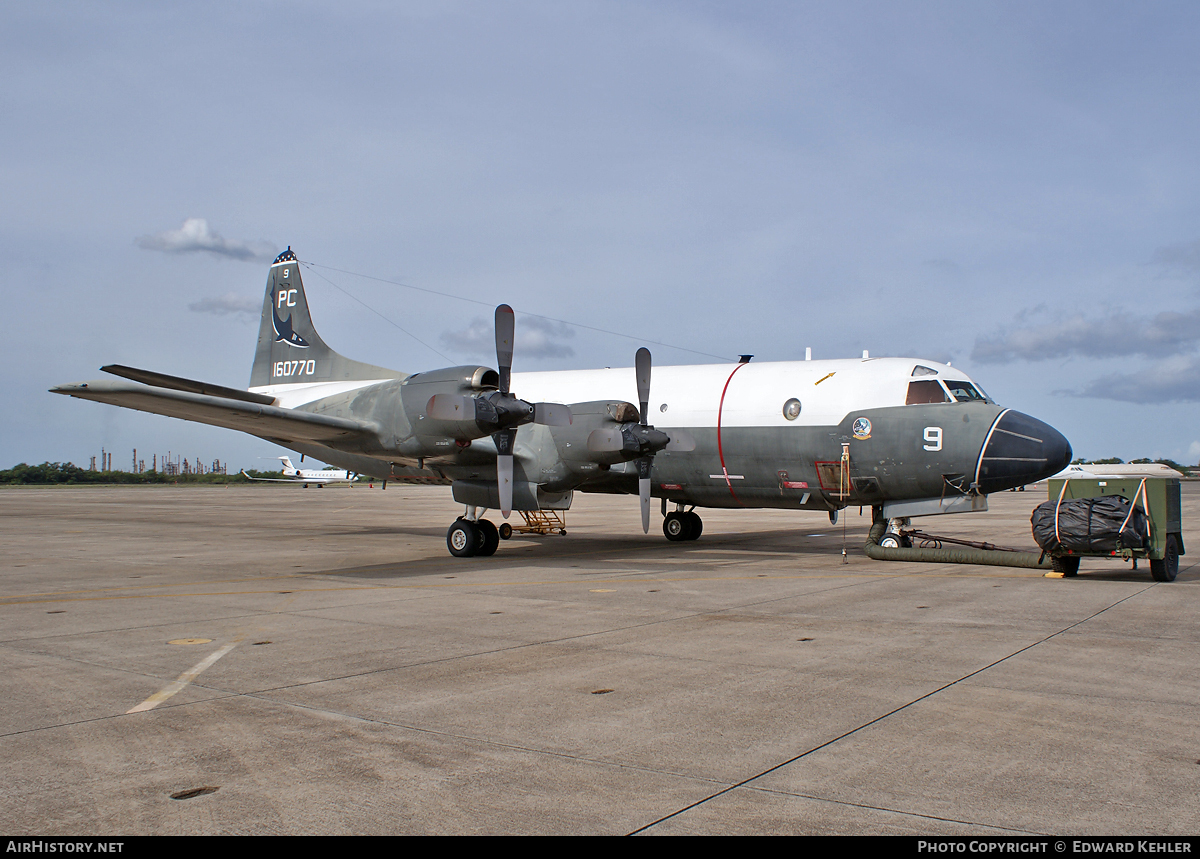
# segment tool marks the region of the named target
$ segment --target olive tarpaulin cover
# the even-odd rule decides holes
[[[1052,554],[1068,551],[1079,553],[1109,553],[1125,548],[1142,548],[1147,546],[1148,529],[1146,516],[1140,505],[1134,505],[1131,515],[1130,501],[1120,496],[1104,496],[1094,498],[1058,501],[1050,500],[1036,507],[1031,518],[1034,539],[1045,552]],[[1056,532],[1056,507],[1057,511],[1057,537]]]

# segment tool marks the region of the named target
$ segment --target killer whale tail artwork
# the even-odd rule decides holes
[[[408,374],[348,359],[327,346],[313,326],[296,255],[288,248],[273,261],[267,278],[261,321],[248,389],[239,389],[122,365],[103,365],[100,370],[130,381],[100,380],[54,386],[51,392],[246,432],[294,450],[306,445],[363,445],[378,428],[376,422],[328,414],[302,407],[326,397],[351,394],[361,388],[404,379]]]
[[[313,325],[300,271],[300,263],[290,247],[277,257],[271,266],[267,281],[257,345],[250,380],[250,389],[269,389],[285,385],[389,379],[403,375],[390,370],[351,360],[337,353],[324,342]]]

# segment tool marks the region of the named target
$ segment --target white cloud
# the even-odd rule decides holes
[[[1030,325],[1025,323],[1034,318],[1044,318],[1049,315],[1043,306],[1020,312],[1009,328],[993,335],[977,338],[971,358],[982,363],[1007,363],[1019,360],[1034,361],[1075,356],[1102,358],[1135,355],[1163,357],[1183,351],[1193,351],[1200,343],[1200,309],[1183,312],[1162,312],[1151,318],[1115,313],[1096,319],[1079,314]]]
[[[272,243],[227,239],[210,229],[205,218],[188,218],[180,228],[137,238],[135,243],[144,249],[176,254],[202,252],[244,261],[271,261],[277,253]]]
[[[1142,404],[1176,402],[1200,402],[1200,355],[1179,355],[1159,362],[1141,371],[1127,374],[1112,374],[1092,381],[1080,392],[1063,391],[1059,392],[1074,396],[1122,401]]]
[[[576,354],[570,346],[559,341],[575,336],[572,327],[567,324],[530,316],[522,316],[516,327],[514,350],[514,361],[518,363],[523,358],[567,358]],[[495,335],[492,323],[476,317],[465,330],[442,332],[441,339],[446,346],[453,350],[473,355],[495,356]]]
[[[207,313],[222,316],[230,314],[244,314],[257,316],[261,312],[262,299],[239,296],[233,293],[228,293],[222,296],[203,298],[188,305],[188,309],[194,312]]]

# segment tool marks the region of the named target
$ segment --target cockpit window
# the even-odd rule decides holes
[[[936,380],[922,380],[909,382],[906,405],[950,402],[950,401],[940,383]]]
[[[951,393],[958,402],[969,402],[973,401],[986,402],[990,401],[988,397],[984,393],[971,383],[963,381],[953,381],[947,380],[946,384]]]
[[[937,371],[924,365],[916,365],[912,371],[911,376],[915,377],[937,375]]]

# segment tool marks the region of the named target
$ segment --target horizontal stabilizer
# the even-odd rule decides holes
[[[345,441],[355,436],[376,438],[379,428],[371,422],[342,418],[180,390],[105,380],[99,380],[51,387],[51,392],[242,431],[271,441],[328,443],[335,441]]]
[[[275,405],[276,399],[270,396],[182,378],[122,365],[106,365],[99,368],[104,372],[149,385],[159,387],[267,405]]]

